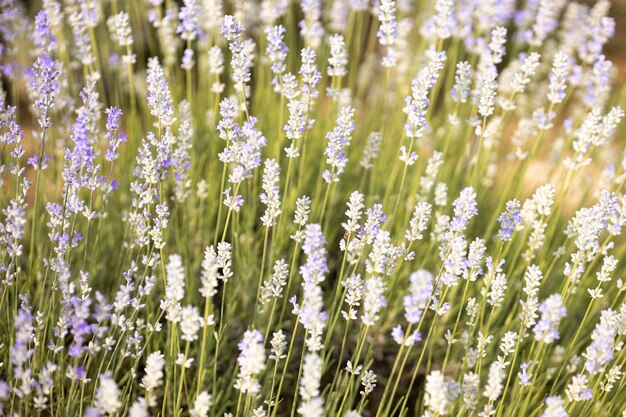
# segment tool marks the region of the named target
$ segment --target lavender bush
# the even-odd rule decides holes
[[[542,0],[515,1],[267,0],[223,2],[219,0],[43,0],[39,2],[0,1],[0,380],[0,416],[381,417],[626,416],[626,282],[623,278],[626,244],[620,232],[626,224],[626,153],[618,71],[602,51],[615,30],[608,0],[589,2]]]

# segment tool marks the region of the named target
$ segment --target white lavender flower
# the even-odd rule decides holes
[[[348,62],[348,56],[343,35],[338,34],[334,34],[329,37],[330,49],[330,56],[328,59],[328,67],[327,72],[330,77],[344,77],[347,73],[346,66]]]
[[[207,417],[210,409],[212,405],[212,396],[205,391],[199,393],[194,401],[193,409],[190,410],[191,417]]]
[[[382,141],[382,135],[378,132],[372,132],[368,137],[367,143],[363,152],[363,156],[360,162],[360,165],[367,170],[371,170],[374,166],[379,154]]]
[[[432,371],[426,378],[425,392],[424,397],[424,406],[434,415],[439,415],[441,416],[446,415],[451,404],[451,398],[448,387],[443,375],[440,371]]]
[[[527,296],[526,300],[520,301],[522,312],[520,316],[523,325],[528,328],[532,327],[536,323],[537,313],[539,306],[539,302],[537,296],[541,282],[544,276],[538,266],[533,264],[529,266],[524,276],[524,286],[523,291]]]
[[[322,12],[322,2],[319,0],[301,0],[300,4],[305,18],[300,23],[300,32],[305,41],[306,46],[315,49],[317,49],[321,43],[321,40],[324,34],[324,29],[320,21]]]
[[[305,103],[306,115],[306,119],[309,119],[308,114],[310,107],[319,94],[317,87],[321,79],[321,74],[318,69],[315,62],[316,60],[316,52],[310,48],[305,48],[301,50],[301,66],[299,72],[301,79],[301,85],[300,89]]]
[[[263,336],[258,330],[247,330],[244,334],[242,340],[239,342],[238,347],[240,354],[237,360],[239,371],[234,387],[245,394],[255,395],[259,393],[261,388],[258,380],[258,376],[265,368],[265,352],[263,342]]]
[[[547,37],[558,25],[557,19],[563,7],[567,3],[563,0],[554,1],[548,0],[540,0],[536,20],[532,28],[533,32],[533,36],[530,44],[533,46],[540,46],[545,41]]]
[[[524,92],[528,84],[538,69],[539,65],[540,54],[536,52],[531,52],[529,55],[524,57],[519,69],[513,76],[511,84],[509,88],[514,93],[520,94]]]
[[[287,57],[288,49],[283,39],[284,35],[286,32],[285,26],[280,25],[265,28],[265,31],[268,43],[267,48],[267,55],[271,64],[271,69],[276,77],[280,77],[285,73],[287,68],[285,62]],[[272,81],[276,86],[279,80],[276,79]]]
[[[280,331],[274,332],[270,343],[271,345],[271,353],[269,359],[273,360],[277,362],[287,357],[284,353],[287,346],[286,337],[281,329]]]
[[[176,323],[180,321],[182,307],[180,303],[184,296],[185,290],[185,276],[181,256],[174,254],[170,256],[170,260],[166,267],[167,285],[166,283],[165,297],[161,301],[161,307],[166,313],[166,320]]]
[[[276,219],[281,213],[281,204],[279,188],[277,184],[280,179],[280,165],[273,159],[267,159],[265,162],[262,187],[264,192],[260,194],[260,199],[263,204],[266,205],[266,209],[261,218],[261,221],[265,227],[270,227],[276,224]]]
[[[386,301],[384,297],[384,293],[385,287],[382,278],[379,276],[373,276],[366,279],[364,285],[363,312],[361,318],[362,322],[367,326],[373,326],[379,319],[379,311],[386,305]]]
[[[140,397],[131,405],[128,411],[128,417],[149,417],[148,405],[145,398]]]
[[[271,278],[265,281],[261,289],[260,304],[263,305],[273,299],[281,298],[283,296],[282,292],[284,287],[287,283],[287,279],[289,274],[289,266],[284,259],[280,259],[275,262],[273,274]]]
[[[219,273],[218,271],[219,267],[217,255],[213,246],[205,248],[205,253],[201,265],[201,285],[200,292],[203,297],[208,299],[214,296],[217,292]]]
[[[367,370],[362,373],[361,379],[361,383],[364,389],[360,393],[365,396],[372,392],[376,386],[377,382],[377,375],[371,370]]]
[[[299,151],[299,147],[297,140],[302,138],[307,125],[306,117],[307,115],[307,106],[303,100],[293,99],[288,102],[289,117],[287,122],[284,127],[284,130],[287,138],[291,141],[290,146],[284,149],[288,158],[296,158],[300,156]]]
[[[498,81],[497,82],[498,75],[496,67],[492,64],[488,64],[484,71],[480,73],[478,81],[479,94],[478,113],[483,117],[487,117],[492,115],[494,111]]]
[[[182,334],[181,339],[189,342],[197,339],[198,338],[197,334],[203,325],[203,320],[200,315],[196,306],[189,305],[182,308],[181,312],[180,329]]]
[[[408,138],[421,138],[428,127],[426,116],[427,110],[430,103],[429,97],[430,91],[435,85],[445,62],[446,58],[445,52],[441,52],[429,51],[430,59],[428,66],[422,69],[412,81],[412,94],[404,100],[406,104],[403,110],[407,117],[407,122],[405,125],[405,133]]]
[[[230,243],[226,242],[220,242],[217,246],[217,259],[219,267],[223,270],[219,278],[225,283],[234,275],[231,268],[232,264],[232,247]]]
[[[95,395],[95,405],[103,414],[112,415],[116,414],[119,409],[122,405],[120,398],[121,394],[121,391],[112,377],[110,373],[102,373],[99,378],[99,385]]]
[[[125,65],[133,65],[136,61],[136,55],[132,52],[132,48],[134,41],[130,25],[128,12],[119,12],[118,14],[110,16],[107,20],[107,25],[112,38],[120,47],[126,51],[122,58],[122,63]]]
[[[423,237],[423,232],[427,229],[430,218],[432,207],[429,203],[423,202],[419,202],[416,206],[410,221],[410,228],[405,233],[405,237],[407,241],[412,242],[416,240],[421,240]]]
[[[493,362],[490,366],[486,385],[483,394],[490,402],[495,402],[501,394],[503,387],[502,383],[505,375],[501,367],[497,362]]]
[[[142,378],[140,386],[144,388],[148,393],[155,390],[157,388],[163,383],[163,369],[165,365],[165,360],[163,355],[160,351],[156,351],[151,353],[146,360],[145,373],[144,377]],[[147,401],[151,402],[149,396]]]
[[[610,274],[616,269],[618,261],[613,255],[609,255],[604,257],[602,265],[600,271],[596,273],[596,277],[599,282],[608,282],[612,280]]]
[[[393,0],[381,0],[379,8],[378,18],[380,22],[380,25],[377,34],[380,44],[386,47],[386,55],[382,61],[382,65],[387,68],[391,68],[396,66],[397,61],[396,46],[396,42],[398,34],[398,30],[396,18],[396,2]]]
[[[305,238],[302,248],[307,257],[306,265],[301,265],[300,272],[303,278],[303,300],[300,309],[300,320],[307,332],[308,336],[306,343],[310,351],[315,352],[322,348],[321,337],[327,321],[327,315],[323,310],[323,294],[320,285],[324,281],[328,268],[326,260],[325,240],[320,224],[310,224],[306,226]]]
[[[151,110],[151,114],[157,119],[157,125],[163,128],[170,127],[174,121],[174,110],[172,96],[169,89],[169,85],[162,67],[159,62],[158,58],[154,57],[148,59],[147,79],[148,91],[148,102]]]
[[[451,91],[451,95],[454,102],[459,103],[466,103],[470,92],[470,88],[472,79],[472,69],[470,64],[466,61],[461,61],[456,65],[455,83]]]
[[[555,55],[550,78],[548,97],[549,101],[554,105],[561,103],[565,97],[565,90],[567,86],[566,84],[570,75],[571,67],[569,56],[564,51],[560,51]]]
[[[348,203],[347,202],[348,209],[346,212],[347,221],[342,223],[342,227],[344,228],[347,233],[356,233],[360,228],[359,222],[362,216],[363,212],[364,205],[363,203],[364,199],[364,195],[357,191],[354,191],[350,196]]]
[[[443,40],[452,36],[456,29],[455,3],[451,0],[436,0],[434,6],[435,14],[433,19],[435,28],[435,32],[438,38]]]
[[[301,196],[296,202],[296,208],[294,216],[294,223],[302,227],[306,225],[308,221],[309,215],[311,211],[311,199],[307,196]]]
[[[522,222],[522,218],[520,208],[520,202],[515,199],[506,202],[506,211],[501,213],[498,219],[501,227],[498,233],[498,237],[503,241],[507,241],[511,240],[513,233],[521,222]]]
[[[363,294],[363,287],[364,283],[359,274],[352,274],[341,283],[345,288],[346,293],[345,298],[345,302],[348,306],[348,311],[342,310],[341,313],[345,320],[356,320],[358,311]]]
[[[580,374],[573,376],[571,382],[567,386],[565,390],[565,394],[570,402],[589,401],[592,397],[592,389],[588,387],[589,381],[589,377],[585,374]]]
[[[489,44],[489,48],[491,52],[491,62],[494,64],[498,64],[502,62],[502,59],[505,54],[505,45],[506,41],[507,29],[502,26],[498,26],[491,31],[491,40]]]
[[[337,125],[332,131],[327,133],[326,137],[329,142],[324,152],[326,156],[326,163],[332,168],[323,170],[322,176],[325,182],[329,184],[339,181],[339,176],[344,170],[348,160],[346,156],[345,148],[350,144],[351,136],[355,128],[353,119],[355,110],[349,106],[341,108],[337,121]]]
[[[324,408],[324,402],[320,394],[320,387],[323,362],[321,357],[316,353],[307,353],[304,358],[302,370],[302,378],[299,391],[302,402],[298,409],[298,413],[305,417],[319,417],[323,416]]]

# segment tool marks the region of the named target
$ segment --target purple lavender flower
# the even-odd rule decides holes
[[[515,199],[506,202],[506,211],[500,214],[498,218],[501,228],[498,233],[498,237],[503,241],[507,241],[511,240],[513,233],[518,225],[522,222],[522,218],[520,208],[520,202]]]
[[[553,294],[541,303],[538,310],[542,314],[541,318],[534,327],[533,330],[536,340],[543,343],[551,343],[560,338],[558,327],[560,320],[566,316],[567,312],[560,294]]]
[[[365,240],[369,243],[373,242],[373,241],[378,234],[381,229],[382,225],[387,219],[387,217],[382,210],[382,204],[376,204],[371,208],[366,211],[367,218],[362,231],[365,236]]]
[[[105,159],[110,162],[115,160],[120,156],[117,152],[121,144],[127,142],[127,136],[122,132],[117,133],[120,129],[120,119],[122,115],[121,109],[114,107],[110,107],[105,110],[105,114],[107,115],[106,125],[105,125],[107,132],[105,135],[105,139],[109,140],[109,146],[105,154]]]
[[[32,345],[32,341],[34,337],[34,319],[32,315],[30,306],[28,304],[29,300],[27,295],[20,295],[22,302],[14,320],[15,338],[13,345],[10,347],[9,352],[10,359],[13,366],[13,376],[16,380],[16,386],[13,388],[19,398],[29,395],[33,387],[31,376],[32,371],[28,365],[28,363],[34,352]]]
[[[433,286],[434,276],[428,270],[418,270],[409,276],[410,285],[408,294],[404,297],[403,301],[405,312],[405,317],[408,322],[414,324],[419,322],[423,312],[434,290],[434,284]]]
[[[47,55],[42,55],[37,58],[30,73],[30,77],[29,83],[35,96],[35,100],[33,106],[38,114],[38,121],[41,128],[45,130],[51,126],[50,116],[50,112],[55,103],[55,95],[59,88],[58,80],[59,72],[57,68],[59,64]]]
[[[56,45],[56,40],[52,33],[48,16],[45,10],[41,10],[35,17],[35,44],[41,49],[44,54],[51,55]]]
[[[454,212],[454,217],[450,226],[450,229],[454,232],[461,232],[466,229],[470,219],[478,213],[476,199],[476,194],[472,187],[467,187],[462,190],[459,197],[453,202]]]
[[[192,41],[201,35],[200,25],[201,9],[196,0],[184,0],[184,4],[179,13],[180,22],[175,33],[181,34],[180,35],[183,40]]]
[[[226,38],[227,41],[232,41],[239,37],[244,31],[244,26],[236,20],[234,16],[230,15],[226,15],[223,19],[221,30],[222,35]]]

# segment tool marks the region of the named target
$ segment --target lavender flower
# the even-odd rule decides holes
[[[407,122],[405,125],[405,133],[408,138],[421,138],[428,127],[426,116],[427,110],[430,103],[429,97],[430,91],[435,85],[446,58],[445,52],[438,53],[430,51],[431,57],[428,66],[420,71],[417,76],[412,81],[412,94],[404,100],[406,104],[403,110],[407,117]]]
[[[38,122],[42,130],[48,129],[51,126],[50,113],[55,104],[56,93],[59,89],[58,78],[59,77],[58,62],[46,55],[38,56],[33,65],[32,73],[29,84],[35,96],[35,100],[33,106],[38,114]]]
[[[176,32],[180,35],[183,40],[192,41],[201,35],[200,25],[201,9],[196,0],[184,0],[184,6],[180,9],[179,16],[180,22]]]
[[[346,65],[348,61],[348,56],[343,36],[339,34],[334,34],[329,38],[330,48],[330,56],[328,60],[328,75],[332,77],[343,77],[347,74]]]
[[[472,69],[470,64],[466,61],[462,61],[457,64],[455,78],[455,83],[451,91],[453,101],[457,103],[465,103],[469,95],[471,82],[472,73]]]
[[[265,227],[271,227],[276,223],[275,219],[281,214],[281,204],[279,188],[276,184],[280,179],[280,167],[274,159],[269,159],[265,161],[265,166],[263,178],[263,183],[262,187],[264,192],[260,194],[260,199],[263,204],[266,205],[266,209],[261,219],[262,222]]]
[[[300,385],[300,395],[302,399],[302,403],[298,408],[298,413],[305,417],[320,417],[324,415],[324,402],[320,394],[320,387],[323,362],[321,357],[315,353],[308,353],[304,358],[302,378]]]
[[[544,412],[542,413],[541,417],[568,417],[568,414],[565,408],[564,402],[562,398],[558,396],[551,396],[545,399],[546,408]]]
[[[606,365],[610,362],[614,355],[615,338],[617,334],[616,328],[614,323],[617,319],[617,314],[610,309],[602,310],[600,320],[594,329],[591,335],[591,342],[583,355],[586,360],[584,366],[586,371],[591,375],[596,375],[602,371]]]
[[[571,71],[570,64],[570,58],[565,52],[560,51],[555,55],[552,70],[550,76],[550,80],[548,98],[550,102],[554,105],[561,103],[565,97],[566,84],[568,80]]]
[[[426,308],[428,302],[433,294],[434,286],[434,276],[428,270],[418,270],[410,275],[409,278],[410,283],[409,292],[404,298],[403,302],[405,311],[405,317],[408,322],[414,324],[418,323],[420,320],[423,312]]]
[[[387,68],[395,67],[397,59],[395,46],[398,32],[396,17],[396,2],[393,0],[381,0],[378,17],[380,24],[377,34],[380,44],[386,47],[387,53],[382,61],[382,65]]]
[[[99,386],[95,395],[95,405],[102,413],[111,415],[115,414],[122,405],[120,400],[121,392],[116,383],[113,379],[110,373],[105,373],[100,375],[99,380]]]
[[[450,227],[453,232],[461,232],[467,228],[470,219],[478,213],[476,199],[476,194],[472,187],[466,187],[461,192],[459,197],[453,202],[454,212],[454,217]]]
[[[193,408],[190,412],[191,417],[207,417],[209,412],[212,405],[212,396],[205,391],[201,391],[197,396],[194,402]]]
[[[267,49],[267,55],[271,64],[271,69],[276,78],[272,81],[274,85],[278,85],[278,77],[281,77],[286,71],[286,66],[285,61],[287,57],[288,49],[283,39],[286,32],[285,26],[278,25],[277,26],[269,27],[265,29],[268,44]]]
[[[520,202],[515,199],[506,202],[506,211],[500,214],[498,218],[501,228],[498,233],[498,237],[504,241],[508,241],[511,240],[513,232],[515,231],[518,225],[522,222],[522,218],[520,210]]]
[[[107,25],[112,38],[120,47],[126,51],[125,55],[123,56],[122,60],[125,65],[133,65],[136,61],[136,55],[131,50],[134,43],[134,39],[130,25],[129,16],[127,12],[122,12],[111,16],[107,20]]]
[[[484,71],[480,73],[478,84],[478,87],[480,92],[478,110],[479,114],[484,117],[487,117],[492,115],[494,111],[495,102],[498,83],[497,79],[498,75],[496,67],[492,64],[488,64]]]
[[[555,340],[559,339],[559,335],[558,326],[561,319],[567,316],[567,312],[565,307],[563,304],[562,297],[558,294],[553,294],[543,301],[539,307],[539,312],[542,313],[541,319],[537,323],[533,329],[536,340],[543,343],[551,343]]]
[[[114,161],[119,157],[118,150],[122,143],[127,142],[127,137],[120,129],[120,119],[122,115],[122,111],[116,107],[111,107],[105,110],[107,116],[106,127],[107,132],[104,137],[109,141],[109,146],[105,154],[105,159],[110,162]]]
[[[323,309],[322,291],[320,284],[324,281],[328,268],[326,260],[325,240],[320,224],[310,224],[306,226],[305,238],[302,247],[303,251],[307,257],[306,264],[301,266],[300,270],[303,280],[303,298],[302,305],[299,311],[301,322],[308,333],[309,337],[306,342],[309,349],[314,352],[322,349],[321,340],[321,335],[326,324],[327,316]]]
[[[326,169],[322,174],[323,179],[329,184],[339,181],[339,175],[344,171],[347,160],[344,149],[349,145],[352,133],[355,127],[353,120],[354,116],[354,108],[348,106],[341,108],[337,121],[337,126],[325,136],[328,140],[328,144],[324,153],[327,156],[326,163],[331,166],[331,170]]]
[[[302,0],[300,4],[305,18],[299,22],[300,32],[305,41],[306,46],[316,50],[321,43],[321,40],[324,34],[324,29],[320,21],[321,17],[321,10],[322,2],[319,0]]]
[[[262,372],[265,367],[265,353],[263,345],[263,335],[256,330],[249,330],[244,333],[243,339],[239,342],[238,347],[240,354],[237,360],[239,367],[239,372],[234,387],[245,394],[255,395],[259,392],[261,387],[258,380],[258,375]]]
[[[172,97],[169,89],[169,85],[165,77],[165,74],[157,58],[153,57],[148,59],[147,79],[148,91],[148,103],[151,109],[151,113],[157,120],[158,126],[165,128],[171,126],[174,121],[174,110],[172,102]]]
[[[367,141],[366,146],[363,152],[363,156],[360,162],[360,165],[367,170],[371,170],[374,166],[379,154],[382,141],[382,135],[378,132],[372,132],[369,136]]]
[[[51,23],[46,10],[40,10],[35,19],[35,45],[41,48],[41,52],[47,56],[51,56],[57,43],[56,39],[52,32]]]
[[[184,296],[185,286],[185,280],[184,271],[182,263],[182,258],[178,255],[171,255],[170,260],[166,267],[167,275],[167,281],[165,297],[161,302],[161,307],[166,313],[166,319],[175,323],[179,322],[181,318],[182,307],[180,303]]]

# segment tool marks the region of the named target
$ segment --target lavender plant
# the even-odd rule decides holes
[[[606,50],[616,28],[609,1],[413,1],[165,0],[43,0],[39,2],[0,1],[0,416],[158,417],[393,417],[626,416],[626,279],[623,275],[626,247],[621,231],[626,225],[626,157],[623,77]]]

